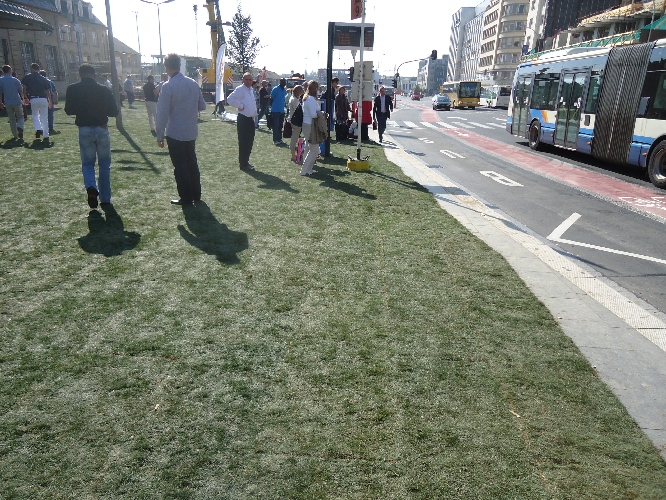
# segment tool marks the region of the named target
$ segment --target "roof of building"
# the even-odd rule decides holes
[[[113,38],[114,42],[114,50],[115,52],[128,53],[133,55],[137,55],[140,53],[115,37]]]
[[[13,3],[2,0],[0,0],[0,28],[5,29],[15,29],[39,31],[53,31],[54,29],[49,23],[45,22],[43,18],[36,13]]]
[[[55,0],[12,0],[9,2],[3,0],[3,3],[17,4],[29,8],[33,8],[45,10],[52,12],[58,13],[63,16],[67,17],[55,7]],[[92,18],[84,17],[80,18],[80,20],[91,23],[97,24],[103,26],[107,26],[93,14]],[[87,2],[81,2],[90,7],[92,6]]]

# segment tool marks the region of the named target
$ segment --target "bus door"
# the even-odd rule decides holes
[[[529,115],[529,100],[532,83],[532,75],[518,77],[514,93],[514,102],[512,122],[513,122],[513,134],[524,138],[526,135],[527,120]]]
[[[576,149],[582,109],[583,103],[584,89],[588,79],[589,71],[569,72],[563,71],[560,81],[561,81],[560,90],[558,97],[556,124],[554,140],[554,144],[571,149]]]

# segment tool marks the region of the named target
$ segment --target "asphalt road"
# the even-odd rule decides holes
[[[660,311],[666,314],[666,256],[663,251],[666,246],[666,191],[655,188],[647,179],[644,171],[635,167],[605,164],[587,156],[556,148],[549,148],[541,152],[530,151],[526,140],[510,135],[504,128],[507,111],[481,108],[472,110],[432,111],[430,97],[418,102],[400,96],[386,132],[400,146],[477,197],[504,213],[529,230],[551,241]]]

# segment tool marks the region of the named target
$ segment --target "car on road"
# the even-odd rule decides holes
[[[449,111],[450,111],[451,107],[451,103],[450,99],[448,95],[435,95],[432,99],[432,104],[433,110],[443,109]]]
[[[418,92],[415,92],[411,94],[411,99],[414,100],[420,100],[421,96],[422,95]]]

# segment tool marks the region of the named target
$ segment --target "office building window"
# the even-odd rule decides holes
[[[35,60],[35,56],[34,47],[32,43],[20,41],[20,45],[21,55],[24,72],[26,75],[30,73],[30,66]]]

